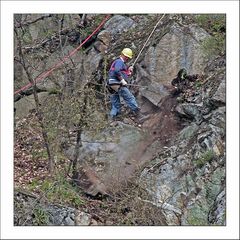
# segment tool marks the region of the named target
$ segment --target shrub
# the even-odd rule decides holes
[[[208,56],[212,56],[224,55],[226,50],[226,15],[224,14],[200,14],[202,15],[197,15],[195,16],[195,20],[197,24],[208,32],[211,36],[203,41],[202,45],[204,53]]]
[[[195,159],[195,164],[199,167],[201,168],[202,167],[206,164],[204,163],[210,162],[212,161],[214,157],[214,153],[213,150],[209,150],[207,151],[200,156],[200,159],[199,157],[196,161]]]
[[[55,181],[46,179],[41,186],[41,190],[43,191],[46,198],[51,202],[55,203],[71,205],[73,207],[78,207],[84,204],[84,202],[80,197],[79,193],[78,193],[76,188],[69,183],[64,176],[58,175]]]
[[[45,212],[42,208],[38,207],[36,207],[33,211],[33,216],[34,216],[33,220],[33,224],[36,225],[48,225],[49,221],[49,217],[47,213],[48,212]]]

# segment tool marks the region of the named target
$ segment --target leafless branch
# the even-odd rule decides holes
[[[15,24],[15,28],[19,28],[30,25],[31,24],[35,23],[46,18],[49,18],[53,16],[53,14],[46,14],[48,15],[44,15],[31,21],[21,22],[16,22]]]

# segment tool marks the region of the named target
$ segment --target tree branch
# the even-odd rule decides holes
[[[44,15],[36,19],[31,21],[21,22],[17,22],[15,25],[16,28],[19,28],[30,25],[31,24],[35,23],[46,18],[52,17],[54,15],[52,14],[47,14],[49,15]]]

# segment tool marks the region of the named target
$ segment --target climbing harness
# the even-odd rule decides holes
[[[152,31],[147,39],[139,53],[136,58],[132,66],[134,66],[136,63],[141,54],[147,43],[151,37],[157,27],[163,18],[164,18],[165,14],[163,14],[163,15],[158,21],[154,27]]]
[[[41,81],[47,77],[56,69],[63,65],[66,61],[67,60],[77,52],[92,36],[97,33],[98,30],[101,29],[105,22],[109,19],[110,15],[111,14],[107,15],[99,25],[84,41],[75,49],[67,55],[60,61],[54,65],[48,70],[42,73],[37,77],[35,78],[33,82],[36,84],[37,82]],[[15,95],[21,92],[22,91],[27,89],[31,87],[32,85],[32,83],[30,83],[25,86],[15,91],[14,94]]]
[[[143,87],[149,87],[149,85],[145,85],[131,84],[126,84],[129,86]]]

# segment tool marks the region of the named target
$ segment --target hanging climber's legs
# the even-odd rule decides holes
[[[120,115],[121,108],[120,97],[118,93],[118,92],[113,93],[115,94],[110,95],[110,99],[112,107],[110,114],[110,116],[112,119],[116,117],[119,113]]]
[[[140,108],[139,108],[135,98],[132,93],[131,93],[127,87],[121,87],[118,92],[121,97],[123,97],[123,98],[128,106],[132,111],[132,116],[134,117],[134,121],[138,123],[143,123],[148,117],[149,116],[145,116],[140,112]]]
[[[138,105],[137,104],[136,100],[132,93],[131,93],[127,87],[121,87],[118,92],[119,94],[124,100],[129,108],[134,112],[138,111],[139,109]]]

